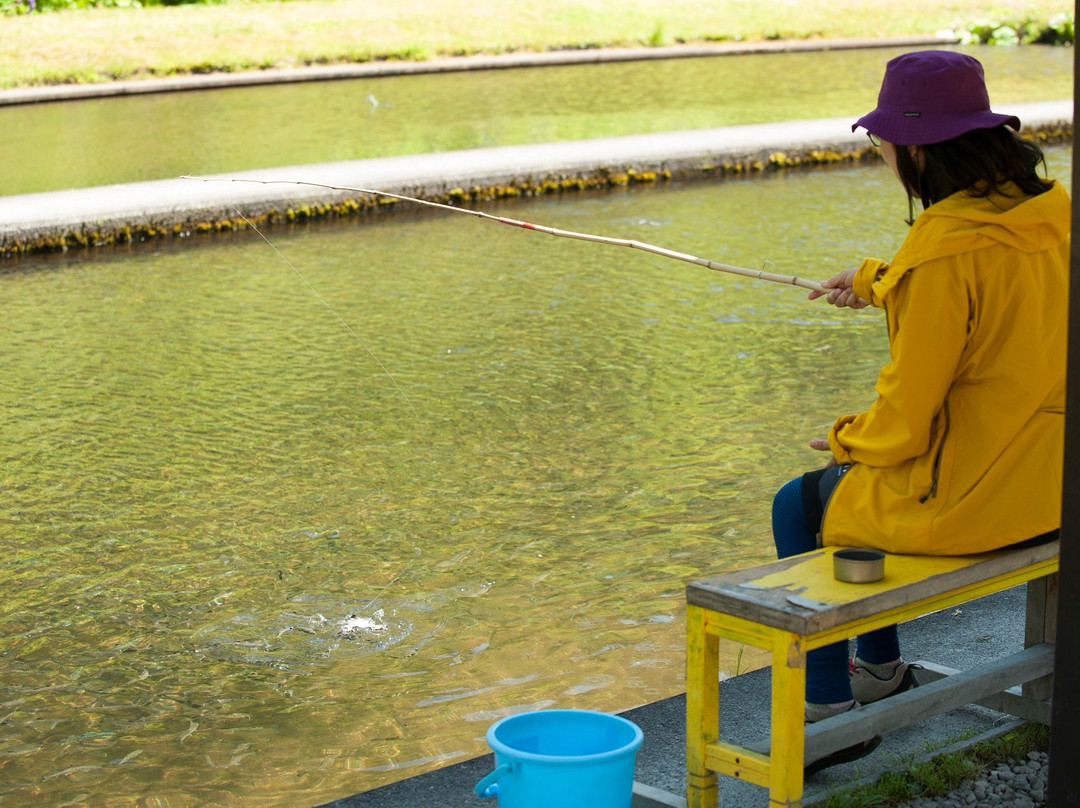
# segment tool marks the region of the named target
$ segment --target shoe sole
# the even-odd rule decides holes
[[[804,777],[809,777],[827,768],[857,760],[870,754],[882,743],[882,736],[875,736],[868,741],[840,750],[804,766]]]

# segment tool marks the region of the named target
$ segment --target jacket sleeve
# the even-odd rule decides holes
[[[933,423],[954,380],[966,340],[969,312],[967,288],[953,265],[930,263],[908,272],[884,301],[890,332],[890,361],[880,371],[876,386],[877,398],[868,411],[839,418],[828,435],[830,446],[838,463],[860,463],[880,467],[896,465],[930,451]]]

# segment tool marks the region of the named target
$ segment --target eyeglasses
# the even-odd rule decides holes
[[[878,136],[872,133],[867,133],[869,139],[873,146],[880,148],[882,144],[882,139]]]

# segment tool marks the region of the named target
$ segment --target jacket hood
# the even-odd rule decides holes
[[[886,272],[874,283],[876,296],[885,296],[909,270],[928,261],[1002,244],[1029,254],[1055,248],[1068,238],[1071,224],[1071,206],[1068,194],[1060,183],[1055,181],[1049,190],[1036,196],[1026,196],[1011,182],[1003,186],[1004,193],[995,193],[986,198],[974,197],[962,191],[954,194],[929,207],[919,216]]]

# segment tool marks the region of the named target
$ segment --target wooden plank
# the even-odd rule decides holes
[[[1035,721],[1049,727],[1051,721],[1052,705],[1050,701],[1026,696],[1018,687],[1012,687],[1007,690],[977,700],[972,703],[1029,721]],[[923,668],[918,673],[919,682],[923,684],[960,673],[959,670],[920,660],[917,664]]]
[[[832,554],[837,548],[827,548],[758,567],[715,576],[688,584],[686,591],[687,602],[714,611],[737,616],[795,633],[810,634],[939,596],[943,593],[982,585],[1002,576],[1001,589],[1057,571],[1058,545],[1057,541],[1032,547],[959,557],[940,557],[887,555],[886,576],[882,581],[869,584],[844,584],[832,578]]]
[[[1039,723],[1049,727],[1052,719],[1052,700],[1036,700],[1025,696],[1013,688],[1000,693],[989,696],[974,703],[992,710],[1025,720]]]
[[[1027,586],[1027,600],[1025,630],[1025,647],[1041,643],[1055,643],[1057,628],[1058,575],[1054,574],[1029,582]],[[1027,683],[1023,687],[1023,695],[1040,700],[1050,699],[1053,692],[1053,674]],[[1049,725],[1049,720],[1039,722]]]
[[[931,597],[899,605],[850,622],[842,623],[829,629],[818,631],[808,637],[807,648],[811,649],[890,625],[900,623],[960,604],[966,603],[989,594],[993,594],[1044,576],[1053,570],[1033,566],[1025,568],[1007,577],[1001,577],[971,584],[965,587],[940,593]]]
[[[1040,565],[1032,565],[992,578],[975,580],[962,585],[939,585],[931,578],[924,579],[918,586],[904,587],[830,606],[819,601],[814,609],[807,606],[811,599],[803,597],[796,603],[789,599],[784,602],[770,605],[759,600],[752,602],[727,599],[688,598],[688,602],[710,603],[717,614],[730,614],[752,622],[807,636],[821,635],[831,631],[831,641],[893,622],[903,621],[1004,590],[1056,571],[1057,564],[1056,560]]]
[[[734,778],[765,787],[770,785],[772,775],[770,758],[766,755],[749,749],[725,742],[715,742],[706,748],[706,763],[713,770]],[[715,808],[715,801],[709,808]]]
[[[995,660],[892,697],[808,726],[805,731],[805,760],[811,761],[843,748],[975,701],[1019,683],[1044,675],[1053,668],[1054,648],[1049,645],[1038,645],[1001,659]],[[753,751],[768,754],[771,744],[767,741],[747,747]]]
[[[771,613],[807,621],[809,615],[836,612],[851,604],[858,604],[849,614],[856,618],[945,591],[981,582],[999,575],[1015,573],[1027,567],[1051,560],[1056,564],[1057,542],[1035,547],[965,557],[887,556],[886,575],[882,581],[869,584],[847,584],[833,580],[831,557],[836,548],[828,548],[748,570],[717,576],[688,584],[687,601],[715,611],[745,616],[766,622],[775,619]]]
[[[706,610],[690,604],[686,608],[699,609],[704,616],[704,630],[708,633],[720,638],[759,648],[766,649],[770,647],[772,633],[774,629],[757,622],[734,616]]]

